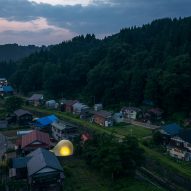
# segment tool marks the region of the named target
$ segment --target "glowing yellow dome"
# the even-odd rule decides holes
[[[73,154],[73,144],[68,140],[61,140],[52,150],[56,156],[62,156],[66,157],[64,156],[69,156]]]

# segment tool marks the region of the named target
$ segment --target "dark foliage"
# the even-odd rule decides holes
[[[100,101],[107,105],[117,105],[131,103],[131,105],[140,105],[145,99],[154,101],[155,105],[162,108],[169,114],[173,112],[182,111],[188,113],[191,107],[191,17],[183,19],[163,19],[154,21],[150,24],[138,27],[123,29],[117,34],[102,40],[97,40],[94,35],[80,36],[68,41],[41,51],[30,56],[17,64],[17,70],[14,65],[10,70],[11,75],[11,81],[18,91],[25,93],[32,91],[44,90],[49,96],[57,98],[61,97],[76,98],[80,97],[90,103],[93,96],[96,102]]]

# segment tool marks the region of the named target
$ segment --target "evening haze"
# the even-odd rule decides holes
[[[156,0],[152,1],[146,0],[0,0],[0,44],[15,43],[26,45],[30,44],[41,45],[47,45],[59,43],[65,40],[68,40],[78,35],[90,33],[94,33],[98,39],[118,32],[123,28],[134,26],[140,26],[159,18],[170,17],[175,18],[190,16],[191,0]]]

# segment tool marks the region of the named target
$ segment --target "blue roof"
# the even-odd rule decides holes
[[[12,160],[12,164],[13,168],[23,168],[27,167],[27,162],[29,161],[30,157],[21,157],[17,158],[13,158]]]
[[[182,128],[177,124],[175,123],[171,124],[169,124],[162,127],[162,130],[169,135],[174,136],[179,134]]]
[[[6,92],[13,92],[13,90],[12,86],[3,86],[3,91]]]
[[[44,127],[49,125],[54,122],[58,120],[58,118],[54,115],[48,115],[50,116],[43,117],[36,120],[35,126],[40,127]]]

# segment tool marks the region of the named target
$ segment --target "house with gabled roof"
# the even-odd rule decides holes
[[[39,148],[27,155],[27,157],[31,157],[31,159],[27,162],[28,180],[30,185],[45,184],[45,183],[48,184],[53,183],[58,184],[62,182],[64,177],[64,174],[62,166],[61,167],[60,163],[55,155],[51,152],[42,148]]]
[[[49,149],[50,147],[50,138],[48,133],[46,133],[36,130],[33,131],[25,135],[21,136],[21,138],[20,140],[19,138],[18,145],[23,151],[27,153],[32,151],[38,148],[42,148]]]
[[[33,117],[32,113],[29,112],[29,111],[21,109],[17,109],[19,110],[15,110],[14,113],[16,117],[16,121],[21,125],[26,125],[30,123],[32,121]]]
[[[28,103],[33,105],[36,106],[42,105],[43,103],[44,98],[42,94],[34,94],[29,98],[27,100]]]

